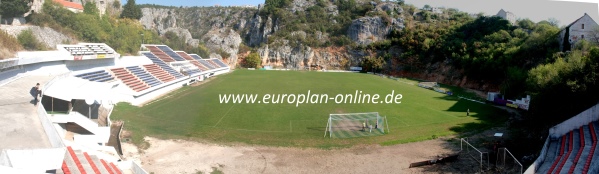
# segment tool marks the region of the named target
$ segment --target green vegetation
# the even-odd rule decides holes
[[[363,71],[368,72],[378,72],[386,65],[386,61],[381,56],[377,57],[370,56],[366,56],[363,61],[362,63],[363,69],[364,67]]]
[[[46,48],[46,46],[42,43],[36,39],[36,38],[31,30],[24,30],[26,31],[22,31],[17,37],[17,39],[22,46],[27,50],[45,50]]]
[[[599,82],[599,47],[590,45],[588,42],[580,41],[575,46],[573,51],[563,55],[561,54],[556,55],[556,60],[529,70],[527,82],[529,91],[537,97],[531,102],[531,108],[534,112],[534,118],[539,119],[543,118],[545,122],[554,124],[558,123],[596,104],[599,99]],[[551,117],[546,116],[551,115]]]
[[[132,142],[143,146],[143,136],[150,136],[164,138],[181,138],[194,140],[199,139],[224,143],[231,142],[238,142],[276,146],[313,147],[325,148],[346,147],[358,144],[382,144],[387,145],[417,141],[458,133],[484,129],[503,123],[506,118],[503,112],[491,106],[465,100],[439,93],[395,80],[359,73],[327,73],[317,72],[236,70],[232,73],[223,75],[197,87],[184,87],[148,105],[137,107],[124,103],[118,104],[112,114],[113,119],[126,121],[125,129],[132,131]],[[382,99],[393,90],[402,94],[401,104],[336,104],[332,101],[322,104],[301,104],[297,107],[293,104],[219,104],[219,94],[305,94],[309,89],[312,95],[316,93],[332,96],[339,94],[354,94],[356,90],[361,90],[365,94],[380,94]],[[323,138],[326,121],[330,113],[351,113],[354,112],[378,112],[388,118],[390,132],[388,135],[347,139],[335,139]],[[465,111],[470,108],[471,116],[467,117]]]
[[[0,30],[0,59],[11,58],[13,57],[13,53],[22,49],[22,47],[18,40],[14,37],[2,30]]]
[[[123,18],[127,18],[137,20],[139,20],[142,16],[141,8],[140,7],[136,5],[135,0],[127,0],[127,3],[123,6],[123,10],[120,17]]]
[[[23,0],[4,0],[0,1],[0,15],[2,18],[23,17],[22,15],[30,10],[30,6],[29,1]]]
[[[248,68],[260,68],[262,60],[258,54],[258,53],[253,52],[255,53],[251,53],[243,60],[242,65],[243,67]]]
[[[267,16],[277,20],[280,26],[286,26],[279,29],[268,41],[269,44],[278,39],[288,39],[291,46],[307,45],[313,47],[324,47],[334,45],[339,46],[354,45],[345,33],[353,20],[367,15],[366,13],[374,8],[370,3],[359,4],[354,0],[340,0],[332,3],[324,0],[320,0],[316,1],[316,5],[309,7],[304,11],[300,11],[293,13],[285,9],[290,5],[291,0],[267,0],[265,3],[265,8],[259,13],[263,16]],[[330,5],[336,5],[338,8],[338,14],[334,15],[326,10]],[[306,33],[305,37],[293,33],[298,31],[302,31]],[[320,38],[328,34],[328,38]],[[395,13],[392,17],[398,17]]]
[[[41,13],[35,13],[29,16],[28,19],[32,24],[44,27],[49,27],[84,42],[96,42],[105,43],[109,45],[121,54],[136,54],[139,50],[139,46],[142,42],[156,44],[166,44],[177,50],[182,50],[191,53],[197,53],[204,57],[208,57],[208,51],[202,44],[198,47],[193,47],[186,44],[184,39],[179,37],[174,32],[167,32],[162,38],[156,31],[145,30],[137,20],[126,18],[120,19],[115,16],[105,15],[99,16],[94,3],[87,3],[84,7],[84,13],[74,13],[66,9],[50,0],[46,0],[44,4]]]

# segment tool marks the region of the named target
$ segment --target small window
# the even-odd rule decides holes
[[[584,24],[582,24],[582,29],[584,29]]]
[[[581,35],[581,38],[584,39],[584,35]]]

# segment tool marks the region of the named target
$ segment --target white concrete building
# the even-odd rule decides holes
[[[509,21],[512,25],[513,24],[516,22],[516,16],[512,13],[508,11],[506,11],[502,9],[497,13],[496,17],[497,16]]]
[[[567,26],[560,31],[559,36],[560,50],[564,51],[568,51],[571,47],[575,45],[577,41],[584,39],[588,41],[592,40],[593,31],[598,25],[586,12],[584,15]],[[566,45],[566,41],[570,43],[569,48],[568,46],[564,47]]]

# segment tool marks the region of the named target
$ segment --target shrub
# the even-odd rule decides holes
[[[20,44],[27,50],[44,50],[46,49],[43,43],[39,42],[35,36],[34,36],[32,31],[30,30],[25,30],[20,33],[17,38]]]
[[[0,30],[0,59],[3,59],[12,57],[14,52],[15,52],[22,49],[22,48],[17,39],[9,34],[2,30]]]

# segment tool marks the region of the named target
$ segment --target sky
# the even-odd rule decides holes
[[[406,3],[415,5],[420,8],[427,4],[434,7],[440,7],[455,8],[470,13],[477,13],[482,12],[487,15],[495,15],[501,9],[511,12],[519,18],[527,18],[535,22],[546,20],[550,18],[554,18],[558,20],[560,26],[565,26],[587,13],[597,22],[599,22],[599,0],[405,0]],[[264,3],[264,0],[136,0],[136,4],[153,4],[171,6],[215,6],[213,5],[228,6],[255,5]],[[126,4],[126,0],[122,0],[122,4]]]

